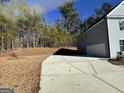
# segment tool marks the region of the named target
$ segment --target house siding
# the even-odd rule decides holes
[[[121,51],[120,50],[120,42],[118,41],[123,40],[124,40],[124,30],[121,31],[120,29],[119,22],[122,20],[124,20],[124,19],[111,19],[107,19],[108,29],[109,38],[110,46],[110,56],[111,58],[115,58],[117,56],[117,52]]]

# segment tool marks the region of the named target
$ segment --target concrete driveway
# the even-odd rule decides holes
[[[51,56],[43,62],[41,72],[41,78],[40,85],[41,89],[40,89],[39,93],[124,93],[124,68],[123,68],[113,65],[109,63],[104,59],[95,58],[87,57],[82,57],[64,56]]]

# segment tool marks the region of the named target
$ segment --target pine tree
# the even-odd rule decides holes
[[[65,2],[64,4],[59,7],[59,10],[63,17],[64,24],[63,22],[64,26],[65,29],[66,27],[66,31],[70,33],[78,33],[80,31],[80,27],[81,21],[77,12],[76,8],[74,6],[74,2],[72,1],[68,1],[70,2]]]

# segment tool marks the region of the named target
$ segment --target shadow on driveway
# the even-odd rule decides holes
[[[78,53],[77,50],[68,49],[62,48],[60,49],[53,54],[54,55],[61,55],[72,56],[76,56],[80,54]]]
[[[52,55],[57,55],[70,56],[80,57],[84,58],[82,57],[92,58],[96,58],[100,60],[108,60],[108,58],[100,57],[96,56],[98,57],[94,56],[83,55],[76,50],[72,49],[71,49],[62,48],[58,50]]]

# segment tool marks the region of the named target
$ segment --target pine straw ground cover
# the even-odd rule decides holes
[[[14,93],[38,93],[39,89],[40,73],[41,65],[44,59],[45,59],[55,51],[57,49],[21,49],[23,50],[19,50],[21,51],[20,55],[18,55],[18,58],[17,58],[10,56],[5,55],[0,56],[0,88],[10,88],[14,89]]]
[[[109,59],[108,61],[114,65],[124,65],[124,58],[120,60],[114,59]]]

